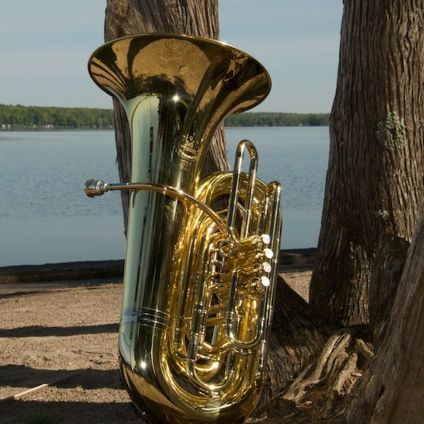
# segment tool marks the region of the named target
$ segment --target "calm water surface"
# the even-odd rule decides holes
[[[115,159],[114,135],[112,131],[54,131],[50,132],[0,132],[0,266],[19,264],[35,264],[84,260],[123,259],[125,250],[120,199],[119,193],[110,193],[99,198],[91,199],[86,197],[82,191],[86,178],[101,178],[107,181],[118,181]],[[259,177],[266,181],[277,180],[283,184],[283,209],[284,213],[283,248],[295,248],[316,246],[321,215],[325,175],[328,157],[328,127],[302,128],[271,127],[267,128],[230,128],[226,131],[231,162],[237,141],[243,138],[252,139],[259,151]]]

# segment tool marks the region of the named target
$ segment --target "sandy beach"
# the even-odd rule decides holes
[[[5,424],[19,423],[28,424],[57,424],[62,423],[111,424],[140,422],[126,392],[122,387],[118,369],[117,336],[122,286],[118,278],[106,280],[10,284],[0,284],[0,308],[2,320],[0,326],[0,423]],[[311,271],[303,269],[296,270],[290,269],[282,274],[287,283],[306,299]]]

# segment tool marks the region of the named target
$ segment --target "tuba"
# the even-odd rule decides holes
[[[107,183],[101,180],[87,180],[85,190],[89,197],[115,190],[128,190],[130,194],[122,305],[119,334],[119,353],[122,378],[132,400],[148,421],[154,423],[239,423],[249,416],[260,399],[275,286],[281,221],[279,208],[280,186],[277,182],[265,183],[256,178],[258,152],[250,141],[244,140],[238,144],[233,172],[214,173],[202,179],[201,170],[206,151],[217,125],[229,114],[246,110],[261,102],[270,90],[270,76],[257,61],[243,52],[218,41],[191,36],[147,34],[114,40],[97,49],[89,59],[89,73],[99,87],[119,100],[125,110],[131,135],[131,179],[123,183]],[[241,170],[244,153],[249,156],[248,173]]]

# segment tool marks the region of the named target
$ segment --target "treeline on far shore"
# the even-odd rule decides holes
[[[0,104],[0,130],[39,129],[109,129],[114,127],[113,114],[112,109],[80,108],[50,107],[35,106],[9,105]],[[268,126],[327,126],[329,121],[329,114],[313,114],[266,112],[249,112],[230,116],[225,119],[225,126],[229,127]]]
[[[113,124],[113,114],[111,109],[81,108],[51,107],[12,105],[0,104],[0,129],[74,129],[83,128],[87,129],[108,128],[112,128]]]
[[[225,126],[232,127],[274,126],[329,126],[329,113],[319,113],[321,114],[311,113],[306,114],[300,113],[266,112],[245,112],[247,113],[238,114],[230,116],[225,119]]]

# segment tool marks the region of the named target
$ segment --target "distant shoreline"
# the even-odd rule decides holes
[[[85,127],[77,128],[55,127],[51,128],[17,127],[8,129],[4,129],[0,128],[0,133],[26,132],[49,132],[70,131],[68,132],[77,131],[114,131],[114,127],[110,128],[83,128]],[[236,128],[304,128],[327,127],[330,125],[311,125],[307,126],[301,125],[278,125],[273,126],[269,125],[237,125],[231,126],[225,125],[225,129]]]
[[[122,277],[124,268],[124,260],[106,260],[104,261],[84,261],[42,264],[43,265],[16,265],[0,267],[0,285],[6,284],[57,281],[66,280],[97,279],[113,278]],[[279,267],[280,271],[286,268],[310,268],[313,266],[317,249],[312,247],[310,248],[280,250],[279,261]]]
[[[114,123],[113,109],[48,107],[36,106],[10,105],[0,104],[0,131],[50,130],[87,130],[91,129],[108,130],[113,129]],[[329,113],[297,113],[275,112],[246,112],[226,117],[224,123],[226,127],[284,127],[329,126]]]

